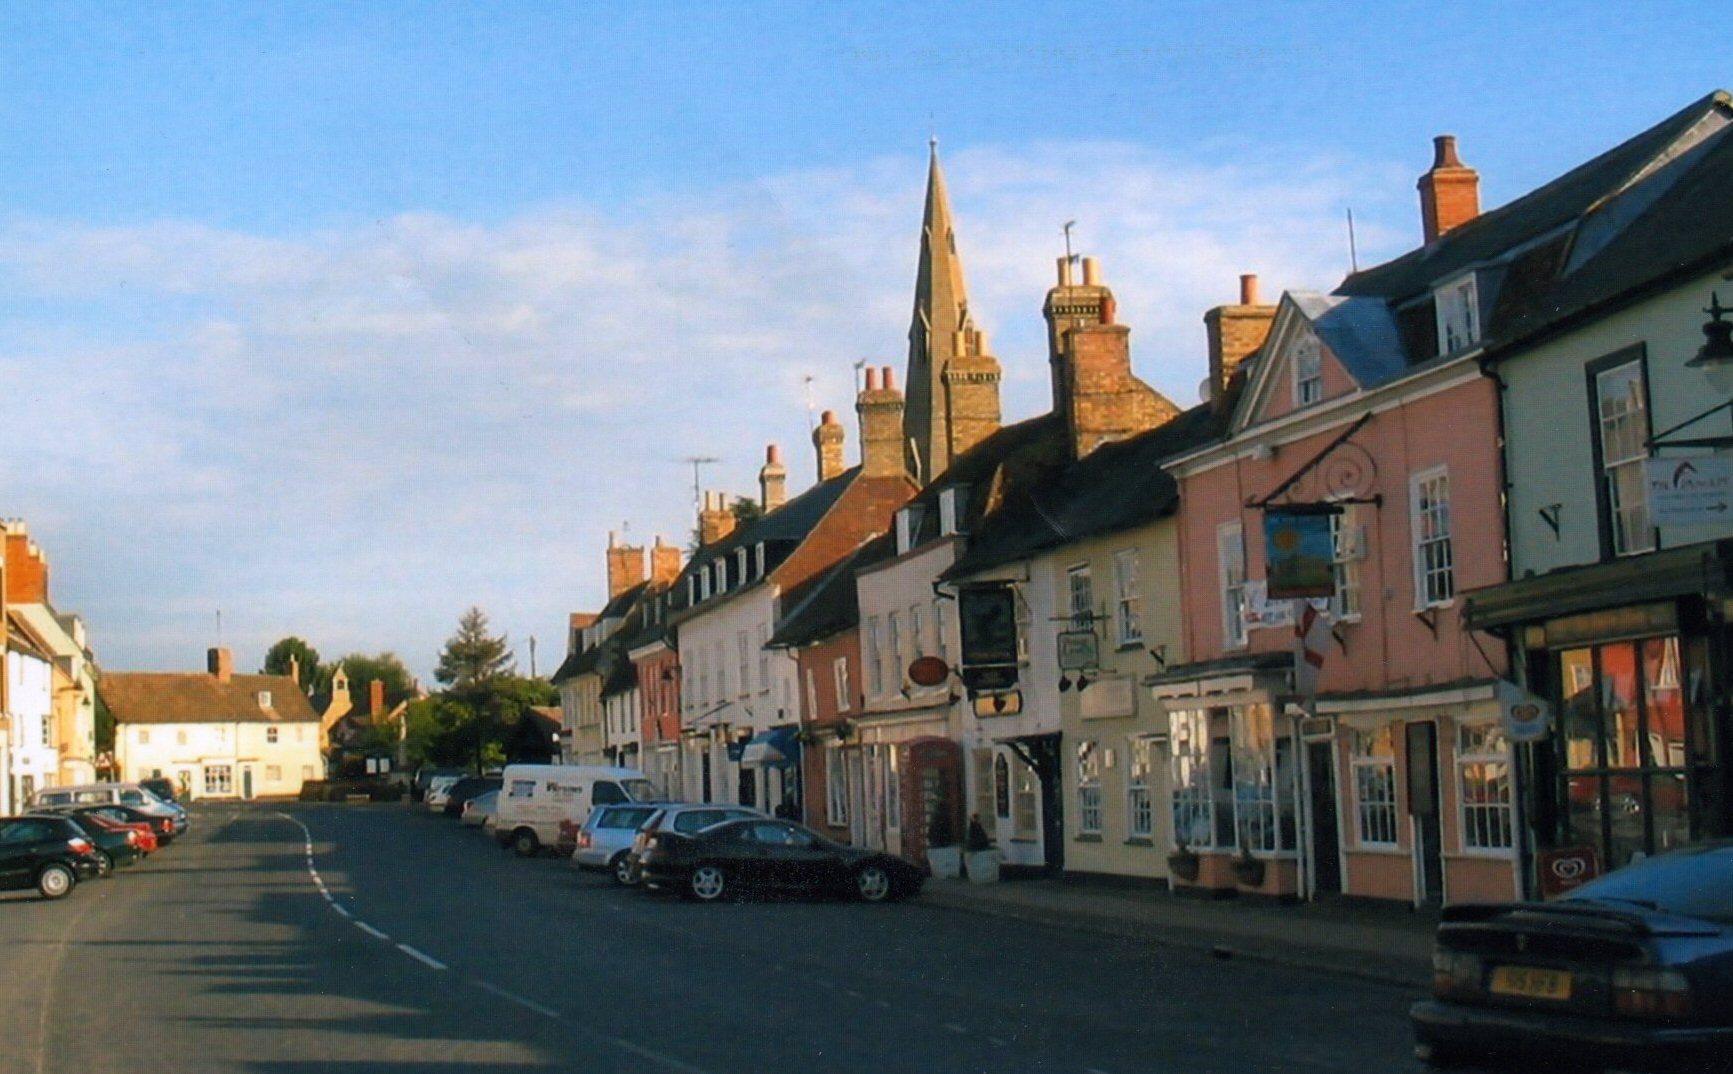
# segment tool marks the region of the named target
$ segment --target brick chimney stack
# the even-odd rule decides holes
[[[1434,138],[1435,158],[1431,169],[1420,177],[1417,184],[1420,196],[1424,241],[1428,243],[1479,216],[1478,172],[1462,164],[1457,155],[1456,142],[1454,135],[1440,135]]]
[[[867,367],[864,388],[857,399],[856,407],[860,425],[862,445],[862,477],[900,477],[907,472],[903,436],[904,396],[896,387],[893,368],[886,366],[881,369]]]
[[[1239,304],[1214,307],[1204,315],[1208,339],[1209,375],[1206,398],[1218,414],[1227,406],[1227,389],[1240,363],[1263,346],[1276,311],[1276,306],[1260,304],[1258,278],[1255,274],[1241,274]]]
[[[1117,323],[1114,299],[1110,290],[1100,283],[1099,268],[1094,257],[1083,260],[1084,284],[1071,285],[1070,265],[1061,258],[1059,286],[1050,291],[1044,308],[1050,327],[1052,344],[1059,348],[1051,358],[1054,384],[1054,410],[1066,420],[1072,458],[1081,459],[1103,444],[1156,428],[1176,416],[1180,409],[1132,373],[1128,327]]]
[[[382,718],[385,714],[386,709],[385,686],[383,680],[375,679],[370,682],[370,702],[369,715],[375,720]]]
[[[297,656],[290,654],[288,674],[291,679],[300,687],[300,664]]]
[[[763,511],[767,514],[781,507],[787,500],[787,472],[782,460],[779,445],[769,444],[766,448],[766,461],[759,475],[761,495],[761,504]]]
[[[1000,385],[1002,374],[1001,366],[991,354],[986,333],[970,325],[956,333],[951,356],[941,372],[948,423],[948,459],[952,461],[998,430],[1001,424]],[[939,475],[923,471],[915,473],[918,482],[923,484]],[[929,460],[915,460],[922,467],[929,467]]]
[[[48,602],[48,562],[41,548],[30,539],[26,523],[15,519],[4,521],[5,599],[8,604],[44,604]]]
[[[827,410],[822,413],[821,422],[812,434],[817,456],[817,478],[820,483],[841,475],[844,470],[844,449],[845,431],[833,411]]]
[[[737,521],[731,508],[728,494],[721,492],[705,492],[702,509],[699,516],[700,538],[702,544],[708,546],[726,538],[735,528]]]
[[[643,546],[632,546],[619,543],[617,535],[611,530],[608,537],[607,560],[607,576],[609,599],[611,600],[646,580],[644,550]]]
[[[221,683],[228,683],[232,681],[233,661],[231,650],[225,647],[213,647],[207,651],[207,671]]]
[[[658,586],[667,586],[672,584],[678,577],[682,569],[682,555],[680,547],[664,543],[661,537],[657,536],[650,552],[651,581]]]

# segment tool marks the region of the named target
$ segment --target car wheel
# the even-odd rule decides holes
[[[869,902],[883,902],[891,898],[894,888],[890,875],[881,865],[867,864],[856,873],[856,890],[861,900]]]
[[[632,886],[633,882],[628,852],[621,852],[615,856],[611,864],[612,873],[616,883],[622,886]]]
[[[106,851],[97,850],[95,856],[98,866],[98,877],[105,878],[111,876],[116,866],[113,859]]]
[[[528,829],[521,829],[515,834],[512,844],[514,851],[521,857],[534,857],[540,850],[540,844],[534,832]]]
[[[58,899],[68,894],[76,884],[76,877],[70,868],[58,863],[50,863],[42,869],[38,875],[36,885],[39,894],[45,899]]]
[[[725,895],[729,887],[727,877],[721,866],[707,863],[697,866],[690,875],[687,886],[689,894],[698,901],[711,902],[719,900]]]

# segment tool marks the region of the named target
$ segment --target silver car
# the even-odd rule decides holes
[[[683,834],[690,834],[727,821],[750,818],[766,818],[766,814],[752,807],[713,803],[683,803],[661,806],[638,827],[622,864],[614,866],[617,878],[622,884],[637,885],[642,879],[639,856],[648,844],[648,832],[667,829]]]
[[[463,804],[460,818],[463,826],[486,828],[488,820],[496,814],[499,790],[490,790],[466,800]]]
[[[618,884],[629,885],[633,883],[627,872],[627,857],[639,827],[662,807],[655,803],[630,803],[603,806],[593,809],[579,831],[571,860],[578,868],[610,871]]]

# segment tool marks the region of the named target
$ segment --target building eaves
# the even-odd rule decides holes
[[[766,648],[797,648],[813,644],[848,630],[860,622],[856,571],[891,558],[895,551],[895,538],[890,535],[882,535],[864,543],[822,574],[784,595],[784,605],[788,610],[780,617]]]

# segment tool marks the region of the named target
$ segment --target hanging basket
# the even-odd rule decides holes
[[[1249,887],[1261,887],[1264,882],[1266,874],[1266,862],[1260,859],[1249,857],[1241,857],[1235,859],[1232,864],[1232,870],[1238,882],[1242,885]]]
[[[1174,877],[1188,883],[1195,883],[1200,873],[1200,859],[1196,853],[1182,848],[1171,853],[1167,857],[1169,872]]]

